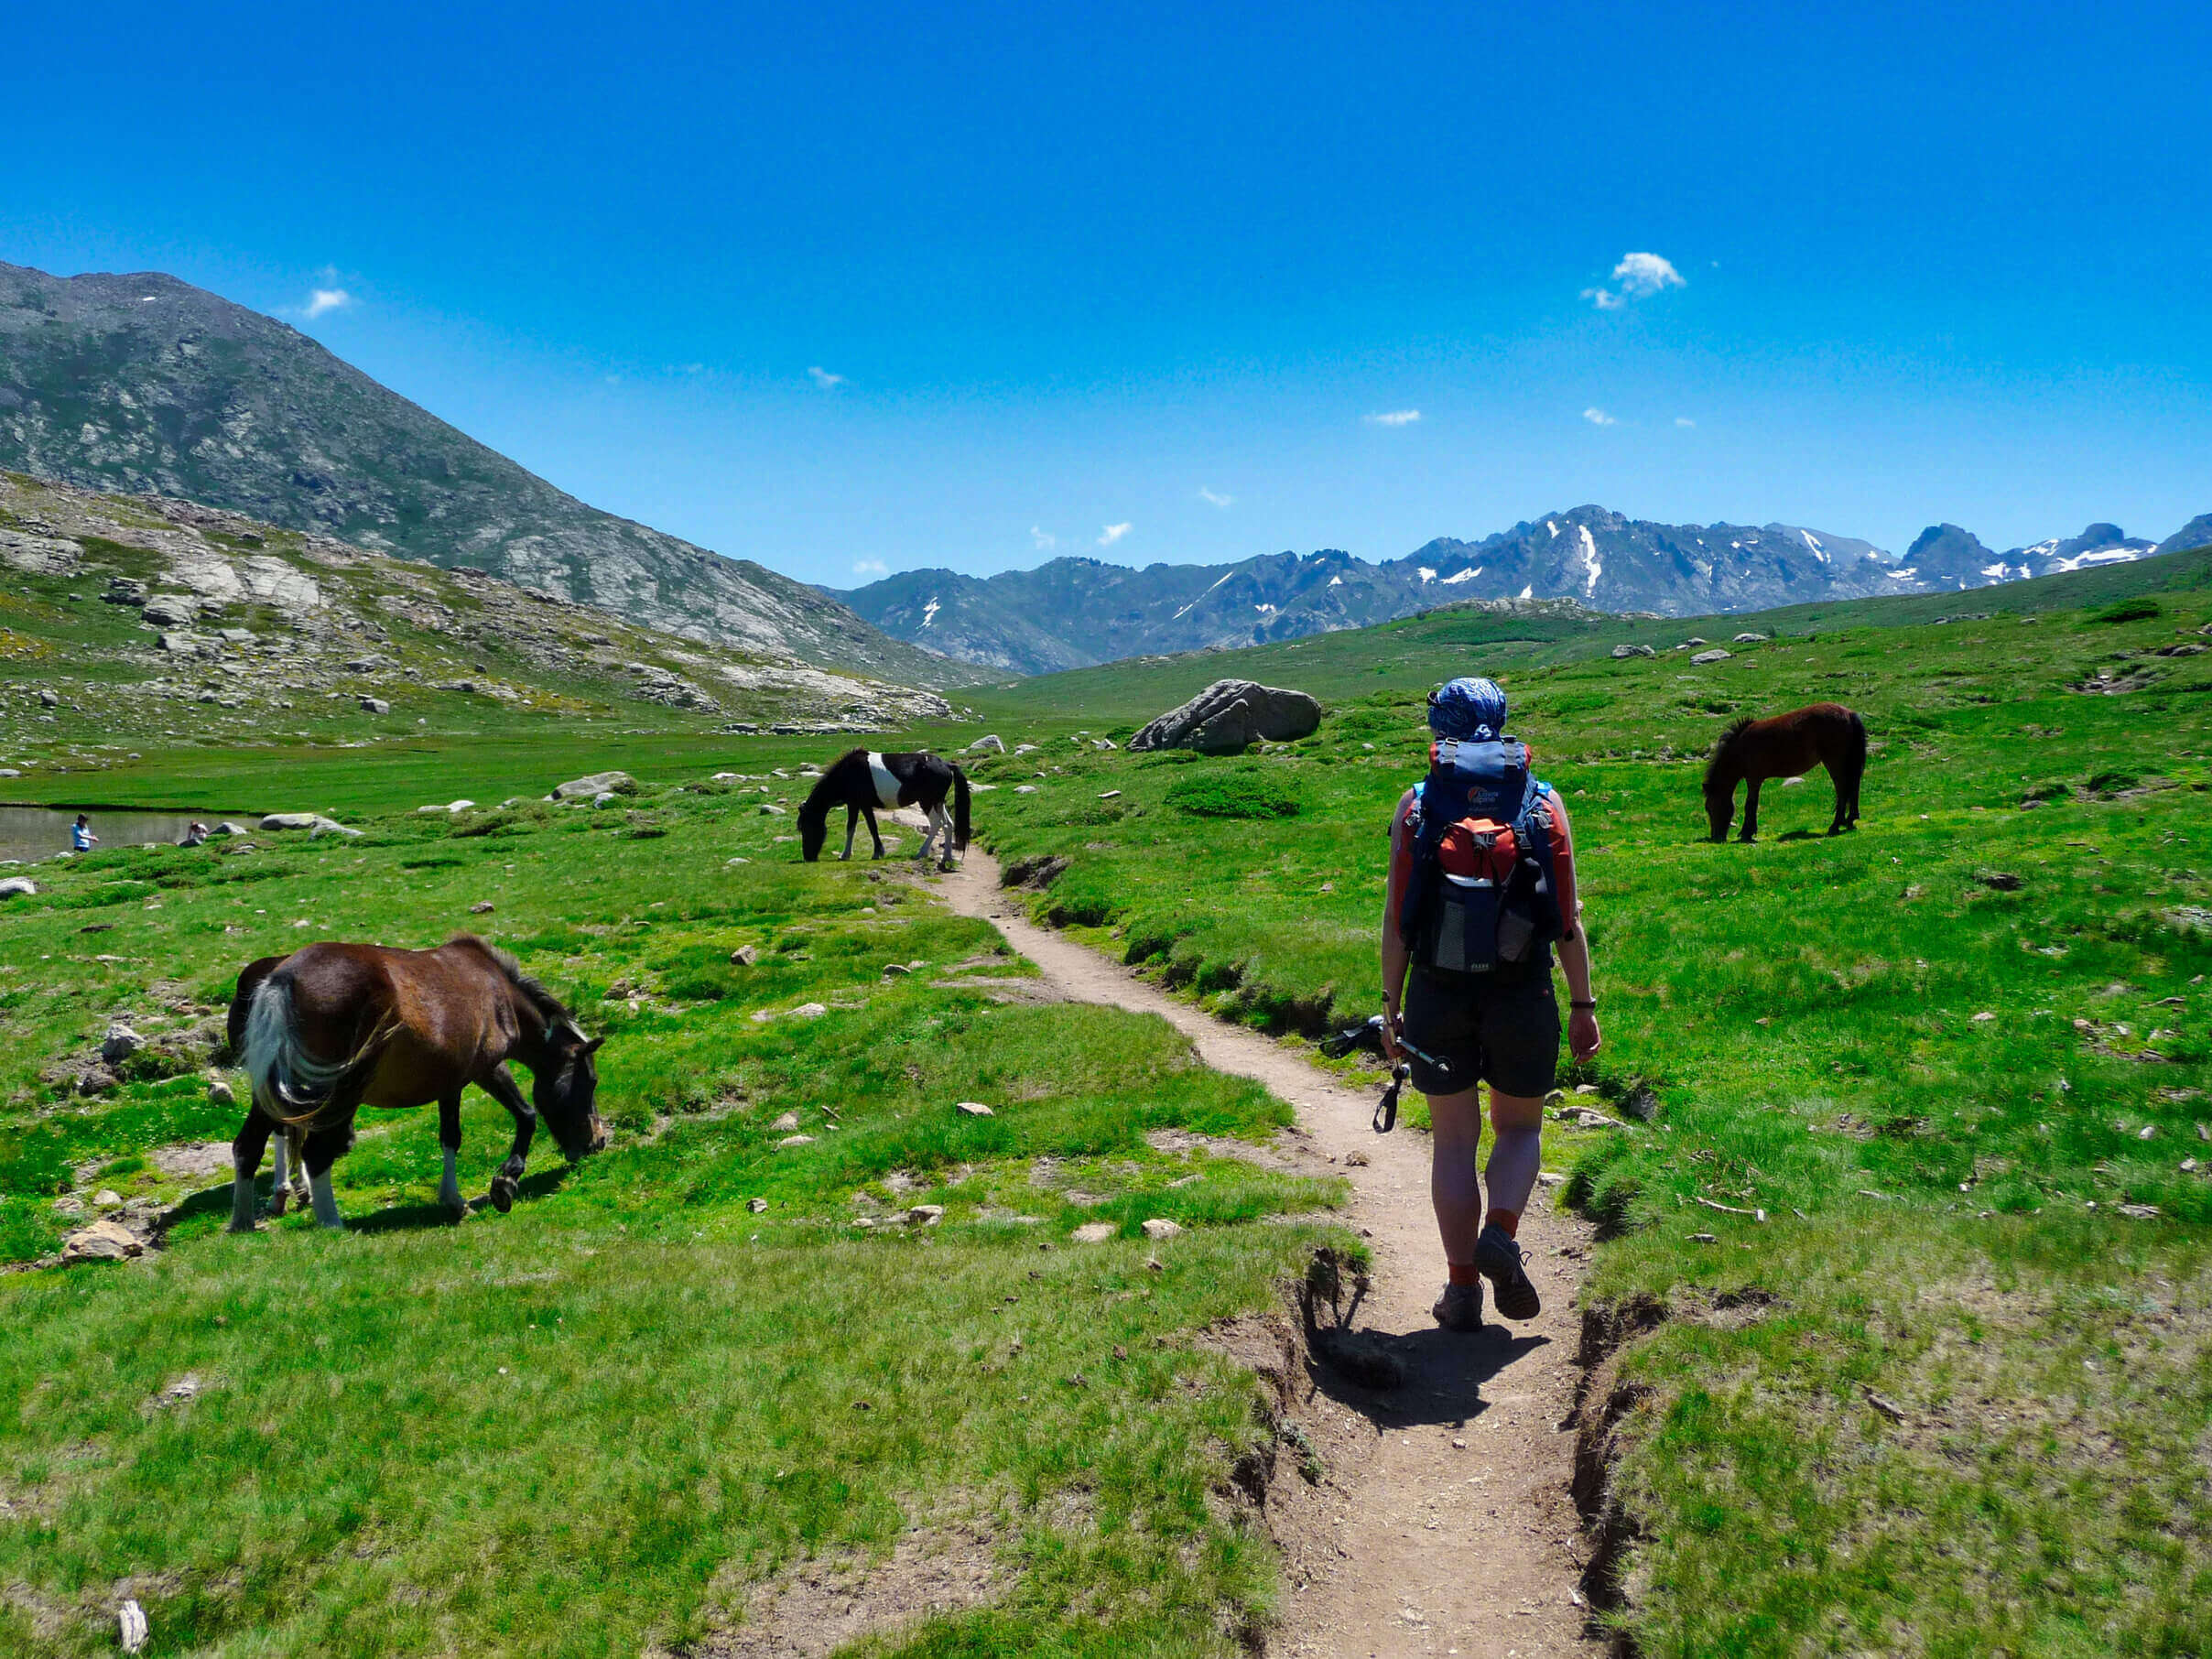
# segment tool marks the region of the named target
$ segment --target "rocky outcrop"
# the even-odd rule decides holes
[[[175,714],[121,703],[190,703],[201,732],[247,733],[308,697],[340,703],[364,715],[416,721],[433,692],[480,698],[557,718],[601,706],[653,705],[694,715],[828,730],[877,729],[953,715],[941,695],[656,634],[586,606],[471,569],[446,571],[318,535],[298,533],[176,498],[100,496],[0,473],[1,559],[15,548],[27,574],[85,579],[110,624],[101,644],[87,645],[78,607],[27,624],[44,658],[58,667],[96,657],[102,666],[70,694],[70,704],[122,725],[167,724]],[[57,688],[19,688],[51,710],[63,702]],[[0,697],[0,740],[11,741],[5,699]]]
[[[1147,723],[1128,742],[1131,751],[1188,748],[1209,754],[1235,753],[1256,741],[1287,742],[1307,736],[1317,728],[1322,711],[1318,701],[1302,691],[1265,687],[1250,680],[1223,679],[1213,683],[1191,700]]]

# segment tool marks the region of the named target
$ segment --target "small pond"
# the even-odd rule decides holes
[[[254,822],[250,815],[148,810],[131,808],[87,808],[0,805],[0,860],[40,861],[70,848],[70,828],[80,810],[87,811],[101,848],[130,847],[151,840],[175,844],[196,819],[211,826],[227,817],[237,822]]]

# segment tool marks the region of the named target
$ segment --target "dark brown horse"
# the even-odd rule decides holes
[[[1740,719],[1724,730],[1717,743],[1705,777],[1704,791],[1712,840],[1725,840],[1732,815],[1737,783],[1749,780],[1740,840],[1749,843],[1756,839],[1760,786],[1767,778],[1801,776],[1817,764],[1827,767],[1835,790],[1835,812],[1828,832],[1832,836],[1856,826],[1867,750],[1867,733],[1859,714],[1837,703],[1819,703],[1766,720]]]
[[[233,1231],[255,1226],[254,1180],[269,1137],[281,1130],[296,1167],[304,1165],[316,1218],[328,1228],[342,1225],[330,1184],[330,1166],[352,1145],[358,1106],[400,1109],[439,1102],[444,1167],[439,1201],[458,1218],[466,1210],[456,1178],[461,1094],[472,1082],[505,1106],[516,1121],[513,1148],[492,1183],[489,1200],[504,1213],[514,1201],[539,1115],[571,1162],[604,1147],[608,1134],[593,1106],[597,1077],[591,1057],[604,1039],[587,1039],[561,1004],[507,955],[472,935],[460,935],[434,950],[414,951],[355,943],[318,942],[285,957],[263,958],[244,970],[229,1014],[229,1041],[252,1081],[253,1103],[233,1144]],[[533,1072],[533,1095],[526,1101],[506,1067],[518,1059]],[[272,1209],[283,1213],[287,1146],[280,1145]]]

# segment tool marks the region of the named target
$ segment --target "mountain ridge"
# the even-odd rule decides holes
[[[883,634],[818,589],[589,505],[373,379],[289,325],[162,273],[86,274],[66,278],[0,262],[0,465],[76,488],[186,499],[448,568],[468,565],[703,643],[916,683],[957,681],[960,667]]]
[[[940,568],[901,572],[860,588],[830,592],[891,635],[985,667],[1025,675],[1057,672],[1137,656],[1246,646],[1382,623],[1458,602],[1565,599],[1613,614],[1681,616],[1748,613],[1809,602],[1962,591],[2133,559],[2212,542],[2212,514],[2202,515],[2158,545],[2097,522],[2077,535],[1995,553],[1957,525],[1931,526],[1903,558],[1862,539],[1786,524],[1677,526],[1632,519],[1599,505],[1587,504],[1526,520],[1475,542],[1440,536],[1403,558],[1372,563],[1339,549],[1261,555],[1220,565],[1119,566],[1084,556],[1064,556],[1030,569],[976,578]]]

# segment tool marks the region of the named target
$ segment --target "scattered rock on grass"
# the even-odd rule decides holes
[[[729,959],[732,965],[750,967],[758,961],[758,948],[749,944],[732,950]]]
[[[757,1214],[764,1213],[768,1208],[768,1203],[764,1198],[754,1198],[748,1200],[747,1208],[751,1213]]]
[[[1732,653],[1723,648],[1713,648],[1694,654],[1689,659],[1693,666],[1706,665],[1729,659],[1732,656]]]
[[[993,753],[1003,754],[1006,747],[1002,739],[993,733],[979,738],[969,745],[966,752],[973,754]]]
[[[1147,1219],[1142,1225],[1142,1230],[1148,1239],[1162,1241],[1181,1235],[1186,1230],[1172,1220],[1161,1218]]]
[[[1611,652],[1612,658],[1622,660],[1638,657],[1651,657],[1655,656],[1655,649],[1646,645],[1622,644],[1614,645]]]
[[[109,1025],[103,1036],[100,1051],[102,1058],[111,1065],[115,1065],[136,1052],[146,1045],[146,1038],[125,1024],[118,1023]]]
[[[18,876],[0,880],[0,897],[25,896],[35,896],[38,890],[30,878]]]
[[[943,1206],[935,1204],[921,1204],[911,1207],[906,1213],[905,1219],[910,1225],[933,1226],[940,1222],[945,1213]]]
[[[61,1259],[64,1265],[84,1261],[126,1259],[143,1253],[143,1242],[119,1221],[108,1218],[69,1234],[62,1243]]]
[[[495,907],[493,902],[486,900],[474,903],[469,907],[471,914],[480,915],[492,913]]]
[[[974,1118],[990,1118],[995,1115],[992,1108],[986,1104],[975,1101],[961,1101],[957,1103],[956,1109],[959,1113]]]
[[[1070,1237],[1073,1242],[1079,1243],[1091,1243],[1107,1242],[1117,1236],[1119,1229],[1115,1222],[1097,1221],[1080,1225],[1071,1232]]]
[[[2018,874],[2007,872],[1992,871],[1978,874],[1975,879],[1981,884],[1995,891],[2009,892],[2020,890],[2023,884],[2022,879]]]
[[[548,798],[558,801],[593,797],[605,794],[636,794],[639,786],[634,777],[623,771],[612,770],[577,778],[556,786]]]
[[[229,1082],[220,1077],[209,1079],[207,1093],[209,1103],[220,1107],[230,1107],[235,1105],[235,1093]]]

